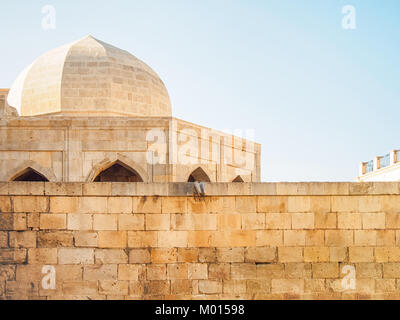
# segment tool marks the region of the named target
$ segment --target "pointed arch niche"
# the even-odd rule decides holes
[[[143,182],[143,179],[137,171],[131,167],[119,160],[116,160],[104,168],[94,177],[93,182]]]
[[[188,178],[188,182],[211,182],[210,178],[209,177],[205,171],[200,167],[199,167],[193,171],[192,172],[189,176]]]
[[[11,181],[22,182],[48,182],[49,180],[42,174],[30,167],[28,167],[21,171],[12,178],[11,177]]]

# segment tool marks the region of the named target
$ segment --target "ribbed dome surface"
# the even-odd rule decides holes
[[[146,64],[129,53],[89,36],[71,44],[65,45],[45,53],[22,72],[15,81],[8,96],[8,103],[19,111],[21,116],[32,116],[50,114],[72,116],[121,116],[160,117],[171,116],[171,104],[167,90],[159,76]]]

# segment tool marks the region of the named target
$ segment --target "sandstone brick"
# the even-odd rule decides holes
[[[14,208],[14,212],[18,213],[35,212],[43,213],[48,211],[48,197],[40,196],[13,196],[12,199]]]
[[[38,213],[28,213],[27,216],[27,227],[36,230],[40,228],[40,214]]]
[[[108,264],[106,265],[92,265],[84,266],[83,276],[83,280],[87,281],[94,280],[117,280],[118,271],[117,266],[116,264]]]
[[[189,246],[188,245],[188,233],[185,231],[162,231],[158,232],[158,246],[161,247],[180,247],[180,248]]]
[[[189,280],[175,279],[171,281],[171,294],[176,295],[191,295],[192,293],[192,281]]]
[[[228,214],[224,213],[226,214],[218,214],[217,217],[218,217],[218,221],[217,226],[218,230],[240,230],[241,228],[242,223],[242,219],[240,214]]]
[[[134,298],[132,299],[137,299],[143,297],[144,293],[144,285],[143,281],[129,281],[129,297],[127,297],[127,299]]]
[[[376,241],[376,245],[379,246],[395,246],[396,244],[396,231],[394,230],[377,230],[376,233],[376,237],[377,237]]]
[[[128,255],[125,250],[119,249],[95,249],[94,258],[95,256],[95,263],[98,264],[127,264],[128,262]]]
[[[278,229],[291,229],[292,222],[291,220],[292,218],[290,214],[284,213],[269,213],[265,215],[265,228],[273,230]]]
[[[376,293],[380,293],[393,292],[397,291],[396,286],[396,280],[394,279],[376,279],[375,282],[375,289]]]
[[[6,232],[1,231],[0,234],[0,248],[7,248],[9,246],[8,243],[8,233]]]
[[[162,206],[162,213],[172,213],[170,214],[177,213],[186,213],[187,211],[187,198],[185,197],[163,197],[161,198]]]
[[[98,233],[99,241],[98,239],[99,248],[126,248],[127,246],[127,232],[125,231],[99,231]]]
[[[0,264],[5,264],[3,265],[12,264],[19,264],[26,263],[26,259],[27,255],[26,249],[0,249]]]
[[[159,197],[133,197],[133,213],[161,213],[161,198]]]
[[[361,213],[347,212],[341,212],[340,214],[339,212],[337,216],[338,220],[338,228],[341,229],[361,229],[362,227]]]
[[[71,281],[78,280],[83,278],[83,266],[79,265],[56,265],[55,267],[56,271],[56,275],[57,281]]]
[[[169,281],[163,280],[165,281],[145,281],[144,284],[144,294],[152,296],[153,295],[165,295],[170,293],[170,281]]]
[[[211,231],[192,231],[188,233],[188,247],[206,247],[217,246],[214,242],[212,246],[212,239],[213,235],[215,237],[213,232]]]
[[[375,250],[375,256],[376,262],[400,262],[400,248],[398,247],[376,247]]]
[[[239,213],[256,213],[257,198],[254,196],[238,196],[236,197],[235,198],[235,211]]]
[[[6,196],[0,196],[0,213],[7,213],[11,212],[11,204],[10,197]]]
[[[310,278],[312,277],[311,264],[309,263],[288,263],[286,264],[285,265],[285,277],[288,279],[303,279]]]
[[[36,232],[27,231],[24,231],[20,232],[9,232],[9,246],[15,248],[35,248],[36,246]]]
[[[337,214],[335,213],[327,213],[323,212],[325,213],[315,213],[315,228],[318,229],[336,229],[337,225]]]
[[[59,249],[58,250],[58,258],[59,264],[94,264],[94,249],[86,248],[61,248]]]
[[[158,246],[157,245],[157,232],[153,231],[128,231],[128,246],[131,248],[154,247]]]
[[[276,260],[276,255],[277,249],[274,247],[250,247],[245,249],[245,262],[264,263],[271,262],[275,262]]]
[[[129,253],[129,262],[132,263],[146,264],[151,262],[150,250],[148,249],[131,249]]]
[[[205,294],[211,294],[222,293],[222,283],[221,281],[209,280],[200,280],[199,283],[199,292]]]
[[[311,209],[311,200],[309,196],[289,196],[288,199],[288,212],[292,212],[296,213],[301,212],[309,212]]]
[[[349,250],[349,261],[352,262],[370,262],[374,261],[374,248],[372,247],[350,247]]]
[[[383,275],[382,270],[382,266],[381,264],[373,263],[357,263],[356,266],[356,277],[359,278],[372,278],[376,279],[378,278],[382,278]]]
[[[240,262],[244,262],[244,248],[218,248],[216,252],[217,261],[220,262],[235,262],[239,263]],[[204,261],[207,262],[213,262],[211,261]]]
[[[8,231],[9,230],[14,230],[14,216],[11,214],[1,214],[0,217],[0,230]]]
[[[67,218],[68,230],[76,230],[80,231],[87,230],[92,230],[93,228],[93,219],[92,215],[88,214],[68,214]]]
[[[268,213],[282,213],[287,212],[287,207],[288,197],[284,196],[258,196],[257,199],[257,212]]]
[[[53,248],[30,248],[32,249],[28,249],[28,262],[29,264],[33,264],[52,265],[57,264],[57,249]]]
[[[379,212],[381,213],[363,213],[362,215],[362,219],[363,229],[385,229],[386,222],[385,221],[386,216],[385,213]]]
[[[78,213],[89,214],[102,214],[107,213],[107,198],[105,197],[80,197],[78,203]]]
[[[231,265],[227,263],[225,264],[210,264],[208,268],[208,279],[213,280],[230,280],[231,274]]]
[[[97,232],[76,231],[74,234],[74,242],[76,247],[97,247],[98,245],[98,236]]]
[[[199,253],[199,249],[195,248],[178,248],[178,262],[186,262],[191,263],[196,262],[198,261]]]
[[[72,232],[52,231],[48,232],[38,232],[38,247],[72,247],[73,245],[73,236]]]
[[[304,280],[302,279],[272,279],[271,284],[271,292],[274,293],[287,293],[300,294],[304,292]]]
[[[284,264],[260,264],[256,266],[257,268],[256,273],[257,271],[257,278],[262,279],[280,278],[284,278],[284,272],[285,274],[284,268]]]
[[[0,265],[0,281],[8,281],[15,280],[16,274],[16,266],[12,265]]]
[[[146,214],[145,221],[146,230],[170,230],[170,215],[168,214]]]
[[[112,187],[111,183],[105,182],[101,183],[83,183],[82,186],[82,194],[85,196],[104,196],[111,195],[111,187]]]
[[[178,264],[171,264],[167,265],[167,279],[188,279],[188,268],[187,264],[180,263]]]
[[[258,293],[262,293],[264,294],[270,292],[271,288],[271,281],[269,280],[248,280],[246,281],[247,285],[247,293],[253,295]]]
[[[304,261],[309,262],[329,262],[330,260],[330,254],[329,247],[308,247],[304,248]]]
[[[315,246],[313,247],[320,246],[324,246],[325,240],[325,234],[324,230],[306,230],[305,233],[305,245],[308,246]]]
[[[45,195],[58,196],[78,196],[82,195],[82,184],[80,183],[74,183],[68,182],[70,183],[50,182],[46,182],[45,185]]]
[[[383,266],[383,277],[386,278],[400,278],[400,263],[384,263]]]
[[[158,264],[165,263],[172,263],[177,262],[177,249],[175,248],[155,248],[151,249],[151,262],[154,263]]]
[[[339,267],[338,263],[313,263],[312,266],[313,278],[330,278],[337,279],[339,276]]]
[[[376,246],[377,240],[377,238],[376,231],[372,230],[355,230],[354,233],[354,244],[357,246]]]
[[[188,267],[188,279],[195,280],[209,279],[208,278],[208,265],[204,263],[196,263],[194,264],[189,264]]]
[[[247,285],[246,280],[232,280],[226,281],[227,280],[223,281],[223,291],[224,293],[235,294],[243,294],[247,292]]]
[[[257,268],[255,264],[251,263],[242,263],[240,264],[232,264],[231,267],[231,278],[234,279],[247,279],[245,280],[252,279],[256,279],[257,277]]]
[[[282,246],[283,244],[283,231],[281,230],[258,230],[256,234],[256,246],[269,246],[273,247]]]
[[[243,229],[252,230],[261,230],[265,229],[265,214],[261,213],[257,213],[253,214],[246,214],[242,215],[242,227]]]
[[[217,230],[217,215],[213,214],[171,214],[171,229],[174,230],[186,231],[187,230]],[[240,225],[239,228],[240,230]]]
[[[314,213],[293,213],[292,216],[292,229],[314,229],[315,222],[314,221]]]
[[[229,230],[227,231],[219,231],[211,232],[211,236],[210,245],[217,247],[244,247],[255,246],[256,242],[256,230]],[[191,246],[191,243],[189,241],[188,246]]]
[[[147,280],[166,280],[166,265],[164,264],[151,264],[147,265]]]
[[[105,214],[98,214],[93,216],[93,229],[95,230],[112,231],[116,231],[118,228],[117,215]]]
[[[382,205],[382,199],[378,196],[361,196],[363,197],[358,197],[358,206],[359,212],[377,212],[381,211]]]
[[[325,291],[325,280],[323,279],[305,279],[304,288],[304,292],[307,293],[321,293]]]
[[[98,289],[97,285],[97,281],[65,281],[67,282],[63,282],[63,293],[66,295],[97,295]]]
[[[140,214],[123,214],[118,216],[118,229],[121,230],[144,230],[144,215]]]
[[[216,262],[217,260],[217,252],[216,248],[199,248],[199,262]],[[244,252],[243,250],[245,249],[242,248],[236,248],[234,249],[241,250]]]
[[[354,234],[353,230],[326,230],[325,233],[325,245],[330,246],[352,246],[354,241],[353,240]]]
[[[339,262],[346,261],[347,259],[347,248],[345,247],[331,247],[329,248],[330,256],[330,261],[333,262]]]
[[[120,214],[125,213],[127,214],[132,213],[133,207],[133,202],[131,197],[109,197],[107,200],[107,208],[108,208],[107,212],[109,213],[116,214]]]
[[[27,230],[27,215],[25,214],[13,214],[13,226],[12,230],[14,231],[18,231]]]
[[[385,222],[386,220],[386,228],[389,229],[400,229],[400,216],[397,212],[395,213],[386,213]]]
[[[78,211],[78,204],[79,198],[77,197],[50,197],[50,212],[55,213],[62,213],[66,214],[71,213],[77,213]]]
[[[332,196],[331,201],[331,208],[332,212],[357,212],[358,210],[358,201],[357,197],[351,196]]]
[[[40,217],[40,229],[44,230],[47,229],[54,229],[59,230],[66,229],[67,226],[66,221],[66,215],[64,214],[41,214]]]
[[[6,299],[9,300],[31,300],[36,297],[37,299],[39,295],[39,282],[35,281],[19,282],[21,281],[9,281],[7,282],[6,283]]]
[[[303,248],[299,247],[279,247],[278,250],[278,261],[281,262],[303,262],[304,257],[303,256]]]
[[[305,246],[305,238],[306,234],[304,230],[285,230],[284,233],[284,245],[287,246]]]

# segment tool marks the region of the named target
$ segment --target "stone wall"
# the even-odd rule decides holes
[[[165,184],[109,183],[1,183],[0,191],[0,298],[5,299],[288,299],[327,299],[400,298],[400,183],[256,183],[206,184],[206,197],[198,199],[192,195],[192,185],[176,183]],[[354,270],[356,288],[343,286],[343,278],[352,276]],[[54,270],[56,289],[49,289],[44,278],[52,275]]]

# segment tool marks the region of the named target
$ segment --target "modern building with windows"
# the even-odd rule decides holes
[[[367,162],[361,162],[359,169],[359,175],[356,180],[361,182],[378,181],[400,181],[400,150],[393,150],[387,154],[383,156],[378,156],[371,160]]]
[[[172,108],[168,92],[162,80],[150,67],[130,53],[89,36],[82,39],[47,52],[26,68],[18,77],[10,89],[0,89],[0,181],[102,182],[181,182],[194,181],[217,182],[260,182],[260,145],[249,140],[204,127],[172,117]]]

